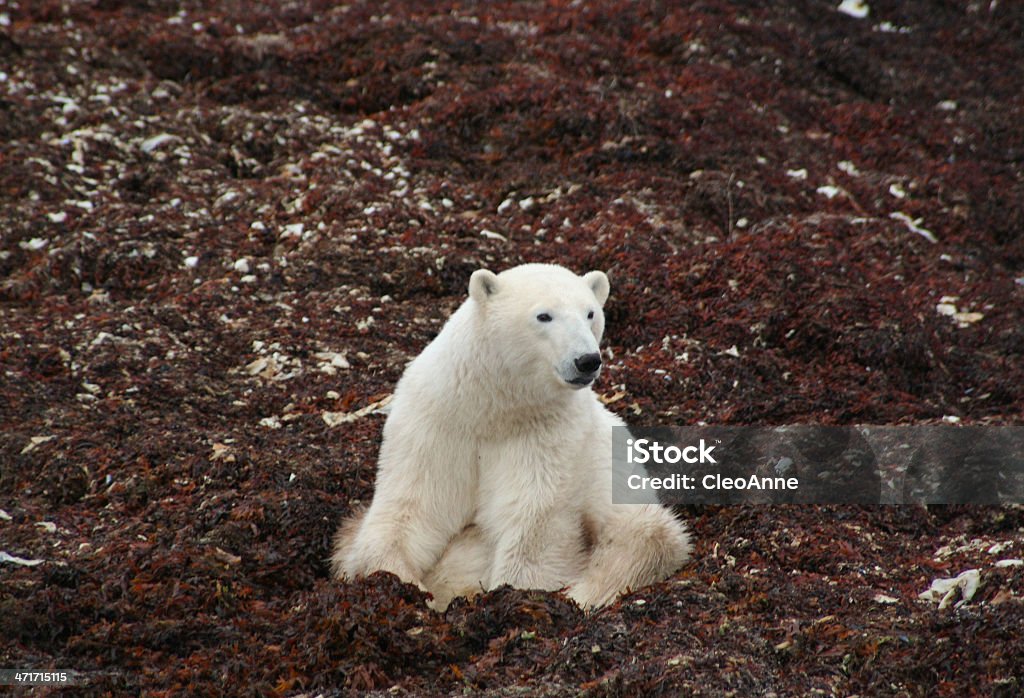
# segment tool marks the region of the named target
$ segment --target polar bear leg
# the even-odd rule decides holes
[[[426,590],[423,580],[424,575],[435,563],[445,549],[453,535],[464,524],[444,525],[442,521],[433,520],[423,511],[422,502],[407,501],[392,503],[382,503],[359,512],[344,522],[335,537],[331,561],[334,577],[345,580],[381,571],[391,572],[407,583],[413,583]]]
[[[423,588],[421,574],[403,549],[401,538],[389,535],[386,531],[393,528],[380,521],[378,515],[373,525],[367,522],[368,510],[363,509],[356,512],[342,524],[334,538],[331,565],[333,575],[338,579],[347,580],[376,571],[391,572],[406,582],[415,584]]]
[[[424,585],[434,598],[427,605],[438,611],[444,611],[453,598],[460,596],[470,597],[484,590],[491,564],[492,553],[478,526],[470,525],[453,539],[436,565],[424,578]]]
[[[429,422],[409,406],[416,403],[399,395],[385,427],[373,501],[367,509],[344,524],[336,537],[332,560],[335,577],[349,579],[379,571],[392,572],[406,582],[423,586],[423,576],[434,566],[453,538],[469,523],[472,516],[477,482],[473,448],[454,448],[460,440],[443,428]]]
[[[584,610],[606,605],[622,593],[664,580],[677,571],[688,558],[691,550],[690,537],[684,524],[675,518],[671,511],[656,505],[614,505],[594,523],[594,539],[590,559],[578,581],[571,585],[568,593]]]

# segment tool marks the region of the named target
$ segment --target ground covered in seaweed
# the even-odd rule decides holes
[[[79,671],[82,694],[332,694],[376,690],[392,694],[589,695],[1017,695],[1024,686],[1024,515],[1021,507],[704,507],[685,511],[698,541],[694,560],[674,577],[589,616],[558,594],[501,589],[434,614],[417,591],[384,574],[346,586],[328,579],[329,539],[342,516],[371,493],[382,419],[373,409],[463,296],[470,271],[538,260],[607,270],[612,281],[602,392],[610,407],[633,424],[1021,424],[1024,384],[1024,8],[1011,2],[842,2],[665,2],[222,2],[0,1],[0,551],[0,667]],[[943,607],[918,597],[933,581],[977,568],[981,586],[971,600]]]

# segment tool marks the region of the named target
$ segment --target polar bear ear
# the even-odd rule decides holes
[[[498,280],[496,275],[490,271],[485,269],[481,269],[474,272],[471,277],[469,284],[469,296],[479,304],[484,304],[497,292],[498,286]]]
[[[608,298],[610,291],[610,286],[609,281],[605,273],[601,271],[596,270],[589,272],[583,276],[583,280],[587,283],[602,307]]]

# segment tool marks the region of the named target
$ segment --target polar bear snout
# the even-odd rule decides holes
[[[596,378],[602,363],[600,355],[595,352],[590,352],[578,356],[572,360],[572,366],[573,370],[570,377],[565,377],[566,381],[573,386],[579,388],[589,386]]]
[[[578,372],[584,375],[596,373],[602,364],[601,358],[598,353],[589,353],[578,357],[574,361],[574,365]]]

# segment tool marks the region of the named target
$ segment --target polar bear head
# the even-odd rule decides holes
[[[609,295],[609,280],[603,271],[593,271],[580,276],[560,266],[547,264],[527,264],[509,269],[497,275],[485,269],[477,270],[470,279],[469,292],[482,326],[487,360],[494,363],[493,369],[518,385],[542,390],[559,389],[582,389],[595,382],[601,367],[599,345],[604,329],[603,306]]]

